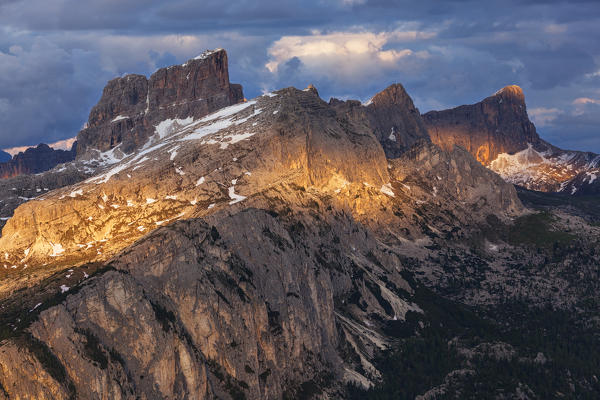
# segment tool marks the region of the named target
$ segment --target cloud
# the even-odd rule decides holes
[[[106,80],[101,73],[91,77],[86,67],[98,61],[92,53],[80,50],[68,51],[43,38],[37,37],[24,44],[10,46],[8,50],[0,51],[0,117],[0,147],[7,147],[61,139],[75,134],[98,95],[96,89],[98,82]]]
[[[366,31],[358,32],[338,32],[323,34],[318,32],[305,36],[285,36],[275,42],[268,50],[270,59],[266,66],[272,73],[276,73],[280,64],[289,60],[294,57],[298,58],[306,65],[318,65],[321,60],[329,64],[334,63],[342,69],[352,68],[357,69],[351,65],[353,61],[358,60],[368,59],[375,63],[394,63],[400,59],[415,54],[412,50],[406,48],[402,49],[384,49],[385,45],[391,42],[405,42],[432,38],[436,34],[431,32],[414,31],[399,31],[375,33]]]
[[[590,98],[586,97],[582,97],[575,99],[573,102],[573,104],[577,105],[586,104],[600,104],[600,100]]]
[[[550,125],[551,122],[557,119],[558,116],[564,112],[556,108],[549,108],[539,107],[537,108],[533,108],[528,110],[528,114],[530,118],[534,123],[538,127],[542,127]]]

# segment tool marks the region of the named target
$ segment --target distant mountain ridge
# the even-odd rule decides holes
[[[521,88],[513,84],[502,89],[478,103],[441,111],[431,111],[422,115],[432,141],[447,150],[456,144],[467,150],[481,163],[499,174],[509,182],[534,190],[549,192],[563,192],[571,194],[600,194],[600,169],[600,156],[591,152],[571,151],[563,150],[548,143],[540,138],[533,123],[529,119],[526,108],[525,97]]]
[[[0,179],[4,179],[26,174],[34,174],[46,171],[62,163],[69,162],[75,159],[75,146],[70,150],[56,150],[45,144],[39,144],[38,146],[29,148],[23,152],[18,153],[8,161],[0,164]]]

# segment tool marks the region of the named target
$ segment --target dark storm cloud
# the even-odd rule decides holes
[[[422,111],[476,102],[509,83],[524,87],[530,112],[539,120],[538,129],[542,136],[564,147],[600,150],[598,133],[600,94],[600,5],[597,1],[487,1],[327,0],[298,1],[282,0],[249,1],[137,0],[0,0],[0,148],[55,140],[74,136],[99,96],[106,80],[125,73],[151,74],[156,68],[184,61],[207,48],[224,47],[229,51],[231,81],[243,83],[247,97],[254,97],[264,91],[292,85],[302,88],[313,82],[323,97],[355,98],[365,100],[391,83],[402,82]]]

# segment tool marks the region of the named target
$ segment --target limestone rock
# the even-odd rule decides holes
[[[354,101],[343,102],[332,98],[329,103],[340,112],[345,114],[356,123],[366,124],[381,144],[385,152],[387,158],[396,158],[419,140],[428,139],[427,131],[419,112],[401,84],[395,84],[376,94],[364,107],[360,102]]]
[[[166,120],[184,120],[190,117],[197,119],[223,107],[238,103],[243,100],[243,95],[241,85],[230,84],[229,80],[227,56],[225,50],[218,49],[213,51],[208,51],[184,64],[159,69],[149,79],[141,75],[129,75],[111,80],[104,89],[101,99],[91,111],[87,126],[78,135],[77,154],[79,158],[89,156],[90,151],[95,150],[102,152],[121,146],[121,151],[129,153],[144,144],[148,138],[154,134],[159,123]]]
[[[47,171],[55,167],[56,165],[74,160],[75,156],[75,144],[72,150],[68,151],[62,150],[56,150],[45,144],[40,144],[36,147],[32,147],[16,155],[9,161],[0,163],[0,179],[4,179],[26,174],[35,174]]]
[[[598,191],[594,176],[599,176],[600,156],[591,152],[568,151],[556,147],[541,139],[527,114],[524,94],[520,87],[513,85],[504,88],[480,102],[472,105],[466,105],[443,111],[432,111],[423,115],[431,140],[442,148],[451,149],[457,144],[468,151],[481,163],[499,174],[509,182],[534,190],[549,192],[564,192],[570,194],[594,193]]]

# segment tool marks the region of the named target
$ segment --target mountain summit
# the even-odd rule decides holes
[[[150,136],[162,127],[156,125],[163,120],[182,121],[199,118],[218,109],[241,102],[244,98],[241,85],[229,83],[227,52],[221,48],[211,51],[207,51],[183,64],[160,69],[148,79],[141,75],[128,75],[110,81],[104,89],[101,99],[91,111],[87,125],[78,135],[77,158],[90,157],[90,153],[108,151],[118,146],[121,153],[129,153],[143,145]]]
[[[514,153],[525,148],[527,143],[537,143],[540,139],[533,124],[529,120],[526,110],[525,99],[520,87],[514,85],[505,87],[479,103],[457,107],[449,110],[427,112],[423,117],[430,135],[433,142],[445,148],[451,148],[455,145],[459,145],[473,154],[478,161],[487,166],[502,153]]]
[[[529,119],[526,109],[525,98],[522,90],[519,86],[511,85],[500,90],[476,104],[460,106],[449,110],[427,112],[423,117],[432,141],[443,148],[450,149],[456,145],[463,147],[484,165],[495,171],[508,181],[529,189],[550,192],[565,192],[571,194],[581,194],[600,193],[600,186],[595,177],[600,176],[600,156],[589,152],[566,151],[551,145],[540,138],[533,123]]]

